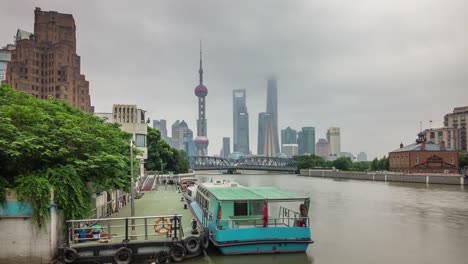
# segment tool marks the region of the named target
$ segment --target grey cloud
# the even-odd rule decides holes
[[[10,43],[17,27],[33,30],[33,7],[73,14],[77,24],[78,53],[82,58],[82,71],[90,82],[92,101],[98,111],[110,111],[112,103],[135,103],[148,111],[153,119],[166,118],[170,124],[177,119],[185,119],[195,131],[197,102],[193,92],[198,80],[198,40],[203,38],[205,79],[209,92],[207,99],[208,135],[210,139],[209,153],[218,154],[223,136],[232,136],[232,89],[247,88],[247,100],[250,117],[251,150],[256,150],[258,113],[266,110],[266,78],[271,74],[277,75],[279,92],[279,127],[317,126],[317,138],[325,136],[326,129],[332,125],[342,127],[342,150],[356,153],[364,150],[370,157],[383,155],[396,148],[401,141],[406,144],[412,141],[419,129],[419,121],[434,120],[434,125],[441,124],[443,115],[457,106],[466,105],[468,73],[467,1],[456,0],[372,1],[367,0],[345,1],[137,1],[23,1],[9,1],[8,8],[1,8],[0,44]]]

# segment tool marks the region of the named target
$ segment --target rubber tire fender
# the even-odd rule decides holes
[[[198,252],[200,249],[201,243],[199,239],[197,237],[193,236],[190,236],[184,239],[184,244],[187,251],[187,252],[192,254]]]
[[[73,248],[65,248],[63,252],[63,259],[65,263],[74,263],[78,258],[78,252]]]
[[[174,262],[178,262],[182,261],[185,257],[186,253],[186,248],[181,244],[177,243],[170,249],[169,254]]]
[[[204,232],[201,238],[202,242],[202,245],[203,249],[207,249],[209,246],[209,233],[205,232],[205,234]]]
[[[170,257],[169,253],[166,251],[161,251],[157,253],[156,252],[154,259],[155,262],[160,264],[169,263]]]
[[[114,261],[118,264],[129,264],[132,260],[132,251],[130,248],[124,247],[120,247],[116,252],[114,256]],[[124,259],[120,258],[122,257],[127,257]]]

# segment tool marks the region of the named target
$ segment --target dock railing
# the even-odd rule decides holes
[[[138,217],[106,218],[71,220],[67,220],[67,240],[69,247],[74,244],[92,241],[101,243],[122,242],[128,242],[132,240],[158,240],[177,237],[183,237],[182,215],[174,214],[176,215],[165,215]],[[133,225],[131,220],[135,220]]]

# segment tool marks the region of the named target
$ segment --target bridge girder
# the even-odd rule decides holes
[[[297,166],[296,162],[292,159],[287,158],[265,157],[258,156],[254,157],[249,157],[243,158],[234,162],[231,162],[227,159],[218,157],[208,156],[193,156],[189,158],[190,164],[192,169],[197,170],[227,170],[231,169],[248,170],[255,170],[278,171],[297,171]]]

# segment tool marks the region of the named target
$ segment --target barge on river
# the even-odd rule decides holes
[[[190,205],[192,211],[200,225],[209,232],[210,241],[225,255],[288,252],[304,252],[312,241],[309,224],[308,210],[310,202],[310,198],[271,187],[245,187],[232,182],[222,183],[204,183],[198,186],[195,199]]]

